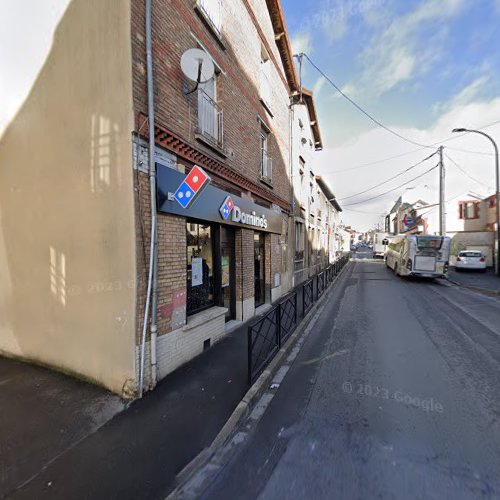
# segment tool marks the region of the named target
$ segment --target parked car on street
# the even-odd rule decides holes
[[[473,251],[469,250],[459,252],[456,261],[455,267],[457,272],[465,269],[472,270],[478,270],[484,272],[486,271],[486,259],[481,251]]]

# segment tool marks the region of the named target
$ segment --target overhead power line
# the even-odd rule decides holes
[[[438,203],[429,210],[419,215],[422,217],[434,211],[439,208],[439,203]],[[450,203],[450,202],[466,193],[466,192],[463,192],[463,191],[458,194],[446,200],[445,203],[446,204]]]
[[[365,190],[339,199],[339,201],[345,200],[350,198],[355,197],[370,191],[385,184],[406,173],[410,171],[420,165],[434,156],[439,152],[435,150],[435,152],[425,158],[417,163],[411,166],[391,177]]]
[[[366,116],[372,121],[376,124],[390,133],[401,139],[414,145],[420,146],[424,148],[428,148],[429,146],[419,143],[402,135],[388,127],[381,122],[366,111],[359,105],[342,91],[316,64],[310,59],[308,55],[304,53],[304,55],[309,62],[330,84],[347,100],[362,113]]]
[[[419,146],[423,149],[428,149],[432,148],[441,143],[439,142],[429,145],[423,144],[413,140],[397,132],[384,124],[365,110],[346,94],[314,63],[306,53],[301,53],[309,62],[325,79],[329,83],[349,102],[364,115],[377,125],[398,138],[414,145]],[[462,152],[486,155],[490,156],[491,153],[472,151],[455,148],[449,148]],[[453,139],[451,137],[441,142],[445,142]]]
[[[491,186],[489,186],[483,182],[476,178],[471,175],[455,161],[452,157],[445,153],[446,158],[454,164],[457,169],[458,169],[465,175],[470,179],[479,184],[487,188],[487,189],[491,189]]]
[[[338,170],[330,171],[335,174],[364,168],[396,159],[427,149],[425,146],[420,148],[416,149],[403,153],[385,158],[366,163],[361,164],[351,167]],[[463,137],[466,133],[456,134],[448,138],[433,144],[435,146]],[[500,119],[496,121],[480,127],[473,127],[474,129],[479,130],[483,130],[500,123]],[[468,151],[468,150],[463,152],[477,154],[480,152]],[[490,154],[488,153],[479,153],[482,154]],[[449,147],[446,148],[450,149]]]
[[[429,169],[423,173],[400,185],[393,188],[385,192],[364,200],[352,203],[345,205],[347,207],[364,203],[378,198],[381,197],[409,184],[422,177],[439,167],[439,163],[433,167]]]

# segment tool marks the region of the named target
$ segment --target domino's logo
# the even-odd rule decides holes
[[[226,220],[228,219],[234,207],[234,203],[231,197],[227,196],[221,206],[219,210],[220,213],[223,219]]]
[[[174,197],[183,208],[187,208],[202,191],[205,186],[210,182],[210,178],[201,167],[195,166],[189,173],[177,190],[174,195]]]

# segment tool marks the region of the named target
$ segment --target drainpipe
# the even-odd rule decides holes
[[[150,188],[151,222],[150,249],[150,257],[146,300],[141,343],[140,375],[139,386],[139,394],[141,398],[143,394],[144,383],[145,348],[147,328],[149,316],[149,307],[151,302],[150,339],[151,380],[153,388],[156,384],[156,350],[157,328],[156,321],[157,299],[157,254],[156,250],[157,228],[156,185],[155,154],[155,140],[154,129],[155,125],[154,108],[153,79],[152,46],[151,13],[152,8],[151,4],[152,0],[145,0],[146,36],[147,77],[149,132],[149,172]]]

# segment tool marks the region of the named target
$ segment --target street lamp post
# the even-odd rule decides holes
[[[496,210],[496,235],[497,249],[495,261],[495,268],[497,276],[500,276],[500,195],[500,179],[499,158],[499,154],[497,145],[493,138],[484,132],[477,130],[462,128],[456,128],[451,131],[454,133],[464,133],[464,132],[480,134],[490,140],[493,145],[495,153],[496,188],[496,198],[495,202]]]

